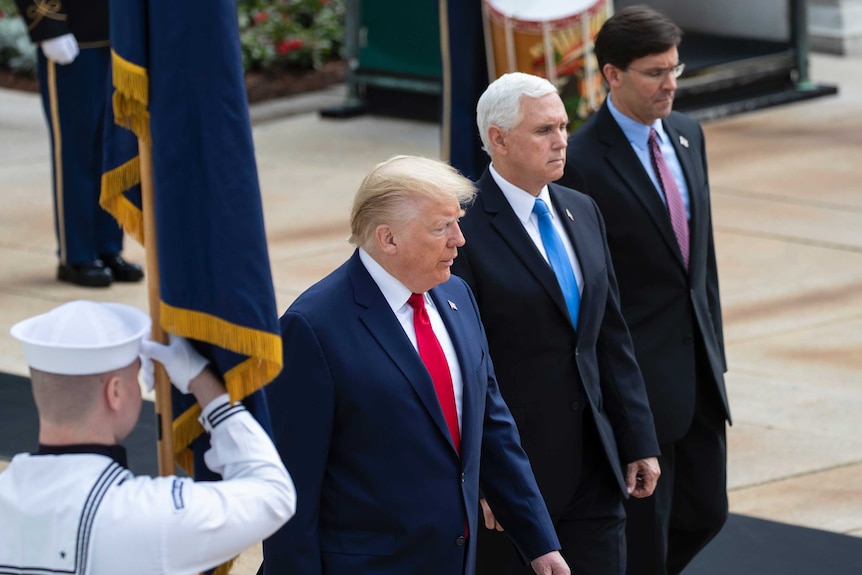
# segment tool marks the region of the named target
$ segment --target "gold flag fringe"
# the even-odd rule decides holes
[[[119,223],[126,232],[142,245],[144,245],[143,216],[139,207],[125,197],[124,193],[136,185],[140,184],[140,165],[139,160],[137,156],[120,166],[103,174],[101,182],[100,206],[110,213]]]
[[[184,412],[174,419],[172,424],[173,432],[173,449],[176,459],[187,449],[195,439],[203,434],[204,430],[197,418],[201,415],[201,409],[198,404],[194,404]],[[189,474],[193,474],[193,466],[187,469],[186,465],[181,465]]]
[[[175,464],[185,471],[190,477],[194,477],[194,455],[192,449],[183,449],[183,450],[174,454],[174,458]]]
[[[112,50],[112,61],[113,83],[115,90],[112,98],[115,120],[117,124],[131,130],[143,141],[150,143],[149,118],[148,105],[149,85],[147,69],[126,60]]]
[[[174,307],[162,301],[160,305],[160,322],[166,332],[210,343],[249,357],[224,374],[225,383],[232,401],[238,401],[253,393],[274,379],[282,369],[282,341],[279,335],[238,325],[209,314]],[[178,453],[187,447],[205,431],[197,419],[200,414],[200,406],[194,405],[173,421],[173,434],[174,452]]]
[[[226,386],[232,400],[236,401],[253,393],[274,379],[282,369],[282,341],[280,335],[242,326],[222,319],[210,314],[171,306],[162,301],[160,307],[161,324],[165,331],[185,337],[210,343],[242,355],[251,356],[224,374]]]
[[[213,575],[228,575],[232,567],[236,560],[236,558],[233,558],[217,567],[213,572]]]

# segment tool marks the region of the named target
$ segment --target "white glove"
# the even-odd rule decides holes
[[[63,35],[43,41],[41,47],[45,57],[59,64],[63,65],[72,63],[78,55],[80,50],[77,42],[73,34],[68,33]]]
[[[208,363],[207,359],[200,355],[184,337],[169,335],[169,345],[165,345],[152,341],[147,334],[141,342],[141,357],[142,363],[141,376],[150,392],[154,386],[154,368],[152,360],[156,360],[164,366],[171,381],[178,390],[185,394],[189,393],[189,382],[202,372]]]

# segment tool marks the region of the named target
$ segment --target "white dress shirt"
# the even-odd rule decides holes
[[[504,179],[491,165],[489,169],[492,176],[534,244],[546,261],[549,260],[543,243],[538,225],[538,217],[533,211],[536,197]],[[583,274],[576,254],[568,235],[553,206],[547,186],[543,186],[538,198],[543,200],[547,206],[555,229],[563,244],[572,266],[580,294],[583,294]]]
[[[379,288],[418,354],[418,347],[413,320],[413,308],[407,302],[412,293],[406,286],[390,274],[363,249],[359,247],[359,258]],[[448,364],[452,379],[459,429],[461,429],[462,399],[463,391],[463,380],[456,352],[450,336],[432,299],[427,292],[423,294],[432,329],[441,346]]]

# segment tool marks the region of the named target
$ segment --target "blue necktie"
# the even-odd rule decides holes
[[[566,301],[573,325],[577,328],[580,300],[580,295],[572,266],[564,246],[552,222],[548,207],[542,199],[537,198],[534,205],[533,212],[537,214],[540,234],[550,265],[556,276]]]

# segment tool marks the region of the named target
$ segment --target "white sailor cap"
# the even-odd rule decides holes
[[[147,314],[132,306],[114,303],[100,303],[84,300],[76,300],[62,305],[46,313],[22,321],[11,327],[11,335],[22,343],[27,362],[34,369],[61,375],[82,375],[103,373],[129,366],[140,353],[140,340],[151,327],[151,319]]]

